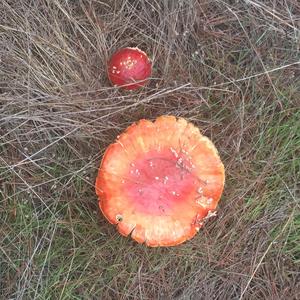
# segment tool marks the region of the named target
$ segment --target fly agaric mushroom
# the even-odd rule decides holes
[[[145,243],[149,246],[173,246],[181,243],[193,237],[209,216],[213,215],[223,190],[225,177],[224,168],[216,149],[212,142],[200,133],[199,129],[184,119],[171,116],[161,116],[154,121],[142,120],[132,125],[117,138],[116,142],[110,145],[105,153],[100,166],[95,186],[101,210],[110,223],[116,224],[119,232],[125,236],[131,235],[133,239],[140,243]]]
[[[147,81],[151,74],[151,62],[146,53],[140,49],[136,48],[127,47],[119,50],[113,54],[108,64],[108,76],[112,84],[123,88],[129,90],[133,90],[145,85]]]

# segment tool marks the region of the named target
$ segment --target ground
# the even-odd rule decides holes
[[[300,203],[299,198],[300,166],[300,3],[296,0],[199,1],[193,0],[123,1],[1,0],[0,5],[0,208],[0,299],[300,299]],[[226,169],[225,189],[217,213],[193,239],[177,247],[163,248],[149,248],[119,235],[113,225],[109,224],[99,211],[94,186],[97,170],[106,147],[130,124],[142,118],[154,119],[163,114],[183,117],[194,123],[217,147]],[[111,86],[106,76],[106,63],[112,53],[123,46],[137,46],[146,51],[153,61],[153,71],[150,83],[139,91],[126,92]]]

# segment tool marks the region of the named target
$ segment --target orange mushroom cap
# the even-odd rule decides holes
[[[184,119],[171,116],[161,116],[154,121],[142,120],[132,125],[117,138],[116,142],[110,145],[105,152],[96,181],[96,192],[99,198],[99,205],[104,215],[110,223],[116,224],[119,232],[125,236],[131,235],[133,239],[140,243],[145,243],[149,246],[173,246],[181,243],[193,237],[202,226],[205,220],[216,208],[223,190],[225,177],[224,168],[217,151],[212,142],[200,133],[199,129]]]
[[[147,81],[151,74],[152,67],[151,62],[146,53],[138,48],[127,47],[119,50],[112,55],[108,64],[108,76],[112,84],[118,86],[128,90],[133,90],[145,85]]]

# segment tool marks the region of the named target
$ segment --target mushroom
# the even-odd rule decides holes
[[[133,90],[145,85],[147,81],[151,74],[151,62],[146,53],[140,49],[136,48],[127,47],[119,50],[113,54],[108,64],[108,75],[109,79],[113,85],[119,86],[127,90]]]
[[[110,223],[116,224],[119,232],[125,236],[131,235],[133,239],[148,246],[174,246],[192,238],[210,216],[215,215],[215,211],[223,190],[225,177],[223,165],[215,147],[211,141],[200,133],[199,129],[184,119],[171,116],[160,116],[153,122],[143,119],[133,124],[108,147],[103,157],[99,170],[95,186],[99,201],[99,207]]]

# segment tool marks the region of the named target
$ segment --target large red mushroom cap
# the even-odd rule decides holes
[[[143,120],[133,124],[117,138],[116,142],[110,145],[104,155],[96,181],[96,192],[99,198],[99,205],[104,215],[112,224],[116,224],[119,232],[125,236],[131,235],[134,240],[149,246],[171,246],[179,244],[193,237],[202,226],[206,218],[214,213],[223,190],[225,177],[224,168],[214,145],[207,137],[203,136],[195,126],[182,118],[177,119],[173,116],[161,116],[154,122]]]
[[[125,89],[129,90],[133,90],[145,85],[147,81],[151,74],[151,62],[146,53],[140,49],[136,48],[127,47],[119,50],[113,54],[108,64],[108,76],[113,85],[119,86]]]

